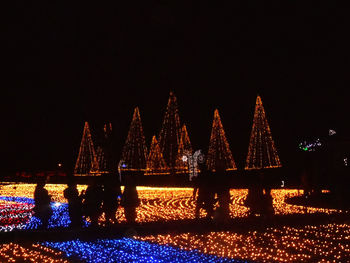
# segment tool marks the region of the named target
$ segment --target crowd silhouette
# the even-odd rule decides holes
[[[221,223],[226,223],[230,216],[230,211],[229,207],[230,201],[230,188],[227,179],[226,171],[224,162],[219,160],[217,163],[215,171],[213,172],[208,171],[204,154],[198,159],[198,167],[200,171],[198,178],[195,180],[195,184],[194,188],[198,190],[198,196],[196,200],[195,217],[198,218],[200,217],[200,210],[204,209],[207,219],[212,219],[216,222]]]
[[[250,216],[258,216],[271,217],[274,213],[273,203],[273,199],[271,193],[271,188],[267,185],[263,183],[266,179],[264,179],[264,175],[262,171],[259,171],[257,175],[257,182],[249,187],[247,196],[245,201],[245,205],[250,208]]]
[[[79,194],[76,184],[72,178],[68,181],[67,186],[63,193],[68,202],[68,211],[71,223],[70,228],[78,228],[82,227],[84,218],[91,222],[91,227],[98,227],[100,217],[104,214],[105,226],[115,224],[119,221],[116,217],[118,208],[123,207],[125,218],[128,224],[135,224],[137,216],[137,208],[140,204],[140,200],[136,186],[135,176],[127,172],[123,173],[124,190],[122,194],[121,187],[121,183],[118,177],[107,174],[99,178],[89,178],[88,185],[86,189]],[[196,219],[200,218],[204,211],[206,220],[212,220],[216,223],[224,224],[229,222],[230,216],[230,205],[231,201],[229,175],[227,177],[224,160],[218,160],[214,171],[208,171],[205,157],[203,153],[198,159],[198,177],[193,179],[193,197],[195,201],[195,209],[194,214]],[[272,202],[271,189],[262,185],[261,175],[259,175],[260,180],[255,184],[250,186],[244,205],[250,208],[250,215],[271,216],[274,212]],[[50,204],[51,198],[44,186],[45,186],[45,179],[37,183],[34,194],[35,208],[34,207],[35,216],[41,220],[42,223],[41,228],[47,228],[49,220],[53,212]]]
[[[89,178],[88,187],[79,194],[76,184],[71,177],[67,183],[67,187],[62,194],[68,200],[68,212],[71,223],[70,228],[78,228],[82,227],[84,218],[90,220],[92,228],[98,226],[98,221],[104,212],[106,225],[114,224],[118,221],[116,217],[117,211],[120,206],[124,207],[125,217],[128,224],[134,224],[137,216],[136,209],[140,203],[136,187],[136,183],[133,176],[129,175],[125,175],[125,186],[122,194],[119,178],[108,175],[102,177],[102,185],[100,178]],[[44,187],[46,183],[44,179],[37,183],[34,194],[34,199],[35,205],[34,210],[34,214],[41,222],[41,228],[46,229],[50,218],[53,212],[51,205],[51,197],[48,192]]]

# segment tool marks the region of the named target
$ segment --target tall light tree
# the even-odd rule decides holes
[[[123,149],[121,158],[127,166],[122,170],[137,171],[145,171],[146,167],[147,149],[145,141],[139,109],[137,106],[134,110],[132,119],[126,140]]]
[[[153,136],[152,140],[149,154],[147,160],[147,166],[145,175],[146,174],[164,174],[169,173],[168,168],[164,159],[158,143],[155,136]]]
[[[207,162],[208,169],[212,171],[216,171],[219,166],[223,166],[227,170],[235,170],[237,169],[230,149],[229,144],[226,138],[222,123],[219,115],[219,111],[216,109],[214,112],[214,117],[213,121],[208,153]]]
[[[170,92],[170,95],[168,101],[167,107],[165,113],[161,131],[159,135],[159,143],[160,149],[163,154],[164,158],[171,173],[174,173],[176,169],[176,164],[178,153],[178,149],[180,141],[180,135],[181,129],[179,116],[178,111],[178,107],[176,98],[173,92]]]
[[[182,172],[187,172],[188,168],[188,160],[184,161],[183,158],[185,152],[188,153],[192,154],[193,151],[189,137],[186,126],[187,125],[183,124],[181,131],[180,141],[178,149],[178,154],[176,167],[177,169],[178,170]]]
[[[260,96],[257,96],[254,116],[253,123],[248,150],[245,169],[247,170],[269,168],[276,168],[282,166],[274,143],[269,125],[266,116],[262,101]]]
[[[95,150],[88,122],[85,122],[82,139],[81,142],[77,159],[74,170],[74,174],[77,175],[84,175],[95,174],[99,172],[99,167]]]
[[[111,173],[115,171],[114,164],[112,156],[112,143],[111,139],[112,135],[112,123],[109,122],[104,124],[103,129],[103,133],[101,137],[100,135],[99,145],[97,145],[96,151],[97,159],[99,167],[99,172],[102,173]]]

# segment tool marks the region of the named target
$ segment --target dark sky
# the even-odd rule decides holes
[[[334,4],[292,5],[255,5],[237,1],[233,3],[216,5],[181,0],[173,1],[125,1],[114,6],[81,4],[66,5],[62,2],[37,5],[30,3],[15,7],[8,17],[3,49],[5,57],[2,61],[6,68],[1,87],[1,137],[2,169],[6,171],[52,169],[59,160],[69,167],[76,157],[85,119],[96,129],[101,128],[104,121],[110,121],[114,124],[115,140],[115,151],[118,156],[126,136],[134,107],[139,106],[148,145],[152,135],[159,133],[165,108],[170,90],[174,90],[178,100],[181,122],[186,122],[193,147],[207,149],[214,109],[218,107],[236,163],[241,167],[246,156],[256,95],[261,95],[272,131],[282,162],[289,163],[299,139],[307,135],[319,136],[327,133],[328,128],[335,128],[345,136],[350,134],[349,115],[350,76],[349,71],[349,23],[345,19],[347,11]]]

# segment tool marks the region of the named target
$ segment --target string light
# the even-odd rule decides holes
[[[332,136],[336,134],[336,131],[333,129],[329,129],[329,136]]]
[[[257,95],[254,117],[250,140],[246,162],[246,170],[256,169],[271,168],[276,168],[282,166],[272,137],[271,132],[262,103],[261,97]]]
[[[240,234],[232,232],[212,232],[204,234],[200,234],[188,233],[176,235],[172,234],[141,237],[137,237],[137,239],[151,242],[163,245],[171,245],[181,249],[190,251],[195,250],[204,253],[218,255],[222,257],[236,258],[261,262],[348,262],[350,259],[350,246],[349,242],[350,234],[350,226],[347,224],[329,224],[317,226],[309,225],[297,228],[291,227],[269,228],[262,232],[254,231],[250,231],[245,234]]]
[[[138,106],[134,110],[134,111],[128,134],[123,148],[122,155],[122,159],[126,165],[126,168],[121,168],[121,170],[138,171],[144,171],[146,168],[147,149],[143,132],[141,119]]]
[[[31,262],[54,263],[66,263],[71,262],[65,259],[64,253],[38,244],[34,244],[30,246],[26,247],[18,244],[12,243],[6,244],[0,244],[0,262]]]
[[[203,155],[201,151],[202,150],[198,150],[192,155],[190,151],[184,151],[183,159],[184,158],[185,158],[188,165],[189,171],[189,181],[192,181],[193,178],[198,176],[199,169],[198,166],[198,161],[201,157],[203,162],[204,162]]]
[[[91,135],[88,122],[85,122],[81,143],[78,156],[74,170],[74,174],[77,175],[87,175],[95,173],[98,173],[99,169],[97,158],[97,157],[91,136]]]
[[[27,229],[38,229],[41,225],[41,220],[33,215],[34,204],[33,195],[35,188],[35,184],[19,184],[17,185],[9,185],[3,186],[0,190],[0,202],[1,200],[0,208],[2,209],[0,215],[0,232],[9,232],[14,230]],[[66,187],[66,185],[55,185],[47,184],[45,187],[51,196],[52,201],[51,205],[53,213],[48,223],[48,228],[64,227],[68,227],[70,223],[70,218],[69,218],[67,201],[63,196],[63,191]],[[86,188],[86,186],[77,185],[80,192]],[[83,226],[88,226],[89,222],[85,222]]]
[[[188,134],[187,129],[185,124],[183,124],[181,131],[180,141],[178,149],[177,161],[176,166],[178,170],[179,173],[187,173],[188,171],[188,160],[183,160],[184,155],[185,151],[187,153],[186,155],[192,154],[193,150],[192,149],[191,143]]]
[[[314,141],[310,142],[304,141],[299,144],[299,149],[303,150],[304,151],[308,151],[312,152],[316,150],[318,148],[322,146],[322,144],[319,138],[318,138]]]
[[[63,242],[47,242],[40,244],[27,245],[26,247],[12,243],[0,245],[0,262],[17,262],[21,260],[31,262],[67,262],[66,259],[77,259],[88,262],[151,262],[227,262],[237,259],[262,262],[348,262],[350,258],[350,225],[333,223],[319,226],[309,225],[301,227],[279,227],[256,231],[249,231],[243,234],[229,231],[221,232],[211,232],[204,234],[187,233],[183,234],[154,235],[132,239],[82,241],[78,240]],[[138,208],[136,221],[140,223],[144,222],[177,220],[194,218],[195,201],[192,197],[192,188],[175,188],[137,187],[141,203]],[[32,216],[34,184],[20,184],[16,185],[3,185],[0,189],[0,232],[18,229],[37,229],[40,225],[40,220]],[[343,211],[335,209],[313,208],[300,206],[287,203],[287,199],[304,193],[303,191],[284,189],[275,189],[271,191],[274,213],[278,215],[313,213],[337,214]],[[69,221],[66,200],[63,196],[63,191],[67,185],[58,185],[49,184],[45,186],[52,198],[53,215],[49,222],[49,228],[56,227],[68,227]],[[249,216],[249,208],[244,205],[248,190],[244,189],[231,189],[230,216],[233,218]],[[126,222],[122,211],[118,209],[117,216],[119,223]],[[85,190],[86,186],[78,185],[78,192]],[[104,225],[104,217],[101,216],[99,224]],[[204,212],[200,216],[206,216]],[[329,191],[323,190],[324,194]]]
[[[232,262],[245,262],[245,261],[223,258],[219,256],[200,253],[196,251],[187,251],[175,247],[164,245],[160,245],[128,238],[124,238],[120,239],[101,239],[91,242],[79,240],[80,239],[64,242],[46,242],[41,244],[64,252],[68,258],[72,257],[77,258],[85,262],[103,263],[116,262],[160,262],[190,263],[202,262],[217,263]]]
[[[196,205],[196,201],[192,198],[193,188],[170,188],[137,187],[141,203],[137,210],[137,215],[136,222],[141,223],[146,222],[194,219],[194,213]],[[14,190],[13,185],[9,185],[3,186],[0,190],[0,200],[4,200],[0,204],[4,209],[1,215],[0,222],[15,222],[16,220],[20,223],[29,222],[27,218],[31,219],[32,209],[34,205],[33,196],[35,184],[18,184]],[[274,214],[280,215],[314,213],[334,214],[341,213],[341,210],[333,209],[305,207],[287,203],[285,199],[299,195],[299,190],[282,189],[284,190],[277,189],[272,191]],[[52,198],[52,204],[60,203],[59,207],[53,207],[53,210],[58,212],[52,218],[52,227],[57,225],[62,226],[67,226],[69,222],[67,211],[67,201],[63,196],[63,192],[67,185],[58,185],[48,184],[45,186]],[[245,207],[245,200],[248,193],[248,189],[230,189],[231,200],[230,205],[230,218],[245,217],[249,215],[249,207]],[[116,217],[120,223],[125,222],[125,218],[122,209],[118,209]],[[22,229],[26,227],[22,225],[15,227],[8,224],[7,228],[0,229],[0,231],[11,231],[14,229]],[[39,219],[34,219],[35,226],[29,226],[29,228],[34,228],[40,225]],[[99,219],[101,226],[105,224],[104,214]],[[87,188],[85,185],[78,185],[79,192]],[[199,216],[204,217],[205,214],[203,210]],[[65,216],[60,218],[61,211]],[[11,216],[18,219],[9,219]],[[5,204],[8,210],[5,211]],[[15,204],[19,206],[11,206]],[[304,193],[301,190],[300,194]]]
[[[97,146],[96,152],[98,165],[99,169],[98,173],[100,174],[109,173],[111,170],[111,151],[110,146],[111,148],[111,143],[110,139],[112,134],[112,123],[108,122],[110,123],[105,123],[103,129],[103,137],[100,137],[100,145]]]
[[[169,174],[169,170],[164,159],[161,151],[156,138],[157,137],[153,136],[149,154],[147,160],[147,166],[145,175],[156,174]]]
[[[161,130],[159,136],[159,144],[160,150],[163,155],[165,161],[170,172],[173,173],[177,171],[176,163],[178,155],[178,151],[180,140],[180,135],[181,129],[179,116],[178,111],[178,107],[176,98],[173,92],[170,93],[167,106]]]
[[[108,173],[107,162],[104,150],[103,149],[101,146],[98,146],[96,152],[98,165],[99,169],[99,173]]]
[[[217,108],[214,112],[214,117],[213,121],[208,153],[207,162],[208,169],[211,171],[215,171],[219,161],[223,161],[225,165],[226,170],[235,170],[237,169],[227,140],[225,134]]]

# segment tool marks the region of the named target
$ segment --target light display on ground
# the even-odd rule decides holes
[[[192,196],[193,192],[193,188],[167,188],[137,187],[141,203],[137,210],[137,215],[136,222],[141,223],[145,222],[164,221],[194,219],[194,214],[196,203]],[[282,189],[284,190],[272,190],[273,204],[275,214],[279,215],[294,214],[317,213],[335,214],[342,211],[334,209],[315,208],[292,205],[285,202],[285,198],[301,195],[303,191]],[[30,217],[33,206],[33,193],[35,188],[35,184],[18,184],[17,186],[9,185],[3,186],[0,190],[0,196],[2,196],[2,200],[11,201],[9,197],[14,197],[18,199],[11,199],[17,203],[20,207],[15,209],[22,209],[22,213],[16,212],[11,216],[19,217],[14,214],[22,214],[22,218]],[[249,191],[245,189],[230,189],[231,198],[230,209],[230,214],[231,218],[248,216],[250,209],[243,204]],[[53,206],[55,202],[62,204],[58,207],[52,207],[58,213],[57,218],[63,219],[58,214],[62,213],[68,217],[67,212],[67,201],[63,196],[63,192],[67,185],[57,185],[49,184],[45,186],[52,198]],[[125,222],[125,218],[123,209],[119,208],[116,215],[118,222]],[[57,226],[67,226],[70,219],[66,219],[61,222],[56,223]],[[86,190],[86,186],[78,185],[78,191]],[[104,226],[104,216],[100,216],[100,224]],[[9,220],[5,214],[1,213],[3,220]],[[200,215],[203,218],[206,214],[202,211]],[[27,199],[18,198],[17,196],[23,197]]]
[[[34,244],[27,247],[18,244],[12,243],[6,244],[0,244],[0,262],[31,262],[54,263],[66,263],[71,262],[66,259],[64,253],[47,247],[39,244]]]
[[[241,229],[238,233],[233,231],[200,233],[166,234],[129,238],[86,241],[77,240],[62,242],[47,242],[39,244],[18,244],[12,243],[0,245],[0,262],[70,262],[76,260],[90,262],[233,262],[237,259],[259,262],[350,262],[350,224],[333,224],[309,225],[297,227],[281,226],[255,231]],[[194,218],[195,202],[192,197],[193,188],[163,188],[137,187],[142,204],[138,208],[137,222],[165,221],[170,220]],[[34,229],[41,223],[32,217],[34,184],[20,184],[18,185],[5,185],[0,187],[0,204],[2,208],[0,222],[10,225],[18,225],[25,229]],[[328,214],[338,214],[341,210],[314,208],[306,208],[286,203],[284,199],[304,193],[300,190],[272,190],[273,204],[276,215],[312,213],[320,212]],[[67,185],[55,185],[49,184],[45,186],[52,198],[52,205],[55,212],[49,227],[67,226],[69,221],[66,201],[63,197],[63,191]],[[248,193],[245,189],[230,190],[231,196],[230,213],[231,217],[246,217],[249,213],[249,208],[244,206],[244,201]],[[125,222],[122,209],[118,209],[119,221]],[[7,227],[2,224],[0,231],[12,231],[11,227]],[[81,192],[87,187],[79,185],[77,189]],[[12,215],[13,219],[6,222]],[[102,216],[100,223],[104,224]]]
[[[17,203],[15,207],[20,207],[20,209],[6,209],[4,214],[4,208],[2,211],[0,218],[0,232],[7,232],[12,231],[15,229],[38,229],[41,225],[40,219],[34,216],[32,210],[34,206],[34,200],[30,198],[16,197],[2,197],[1,195],[0,199],[4,201],[16,202]],[[51,202],[51,205],[53,212],[48,224],[48,228],[68,227],[71,222],[68,213],[68,205],[63,203]],[[84,225],[85,227],[89,224],[86,221]],[[12,203],[9,207],[13,207]]]
[[[218,255],[222,257],[236,258],[256,261],[261,262],[350,262],[350,225],[344,224],[326,224],[328,225],[315,226],[309,225],[297,228],[292,227],[270,228],[263,232],[251,231],[244,234],[240,234],[232,232],[213,232],[202,234],[187,233],[178,235],[161,235],[142,237],[136,238],[140,240],[153,242],[157,244],[172,245],[181,249],[191,251],[195,250],[204,253]]]
[[[2,209],[0,215],[0,232],[6,232],[22,229],[38,229],[41,225],[41,221],[33,215],[34,202],[33,195],[35,188],[35,184],[20,184],[16,185],[10,185],[2,186],[0,190],[0,206]],[[70,221],[68,214],[68,205],[66,204],[67,200],[63,196],[63,191],[66,187],[66,185],[53,185],[49,184],[44,187],[49,191],[49,193],[52,197],[51,208],[52,206],[53,213],[49,221],[48,228],[65,227],[69,227]],[[80,192],[87,187],[85,186],[78,186]],[[88,222],[85,222],[85,226],[87,226]]]
[[[6,260],[6,262],[15,262],[20,259],[32,259],[27,262],[67,262],[73,259],[88,262],[246,262],[242,260],[253,262],[350,262],[350,224],[307,225],[302,227],[283,227],[269,228],[263,231],[250,231],[239,233],[227,231],[223,232],[210,232],[202,234],[191,233],[177,234],[172,234],[116,239],[103,239],[91,241],[74,240],[62,242],[45,242],[24,247],[13,243],[0,245],[0,260]]]
[[[45,242],[42,245],[57,249],[66,253],[67,257],[74,257],[84,261],[85,262],[98,263],[121,262],[160,262],[168,262],[187,263],[204,262],[213,263],[218,262],[222,263],[227,262],[246,262],[244,261],[224,258],[214,255],[205,254],[194,251],[183,250],[175,247],[155,244],[141,241],[130,238],[117,239],[119,240],[108,239],[98,240],[91,242],[76,240],[64,242]]]

